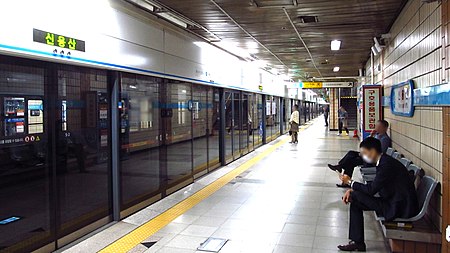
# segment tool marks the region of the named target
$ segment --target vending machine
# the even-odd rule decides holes
[[[367,138],[375,128],[376,122],[383,118],[382,103],[382,85],[362,85],[359,90],[358,95],[358,103],[360,126],[360,136],[361,140]]]

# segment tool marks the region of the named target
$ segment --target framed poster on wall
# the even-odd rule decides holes
[[[391,98],[391,112],[395,115],[407,117],[413,117],[414,113],[414,84],[412,80],[408,80],[410,81],[405,82],[392,86],[390,100]]]

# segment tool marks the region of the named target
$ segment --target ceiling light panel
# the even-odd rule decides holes
[[[340,50],[341,45],[341,41],[339,40],[334,40],[332,41],[331,42],[331,49],[332,51],[336,51]]]

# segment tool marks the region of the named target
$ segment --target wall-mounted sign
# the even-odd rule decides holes
[[[391,91],[391,110],[394,115],[409,117],[413,117],[414,113],[414,84],[412,80],[392,86]]]
[[[80,51],[85,52],[85,41],[84,41],[70,37],[65,36],[36,29],[33,29],[33,41],[36,42],[45,44],[50,46],[54,46],[62,48],[66,48],[72,50]]]
[[[382,98],[381,93],[382,93],[380,85],[364,85],[363,88],[362,114],[363,112],[362,119],[362,126],[361,128],[363,132],[361,137],[366,138],[374,130],[377,121],[382,119]]]

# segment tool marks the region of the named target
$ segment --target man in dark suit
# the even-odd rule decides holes
[[[339,245],[338,248],[343,251],[366,251],[366,246],[364,240],[364,224],[363,211],[375,211],[389,221],[399,218],[409,218],[415,216],[419,211],[419,207],[415,188],[407,170],[399,161],[387,155],[383,155],[380,140],[372,137],[368,137],[360,144],[361,156],[366,163],[376,164],[377,169],[376,176],[372,183],[364,184],[354,181],[347,175],[339,176],[343,183],[352,187],[345,194],[342,199],[345,204],[350,204],[350,215],[349,238],[351,241],[346,245]],[[379,197],[373,196],[378,193]]]
[[[332,170],[340,173],[345,172],[343,173],[352,177],[355,166],[359,166],[364,165],[372,167],[372,165],[365,163],[361,156],[360,152],[354,151],[349,151],[339,162],[337,165],[328,164],[328,167]],[[387,133],[389,127],[389,123],[384,120],[379,120],[376,125],[370,136],[376,138],[381,142],[382,152],[385,153],[390,146],[391,148],[391,140]],[[337,184],[338,187],[346,188],[350,187],[347,185]]]

